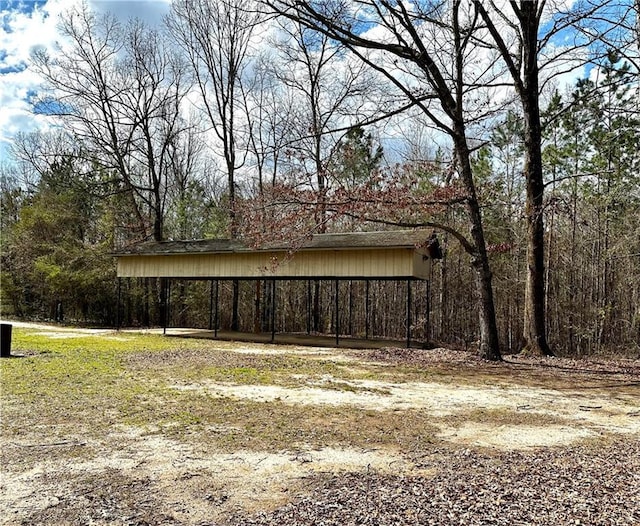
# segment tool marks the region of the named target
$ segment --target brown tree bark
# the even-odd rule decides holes
[[[544,185],[542,163],[542,140],[539,95],[538,34],[540,21],[543,12],[544,2],[528,0],[513,1],[509,2],[517,20],[517,28],[519,40],[519,56],[514,56],[492,18],[481,1],[476,1],[475,5],[487,26],[503,59],[507,66],[523,109],[525,154],[524,173],[526,184],[526,199],[525,212],[527,228],[527,273],[525,291],[523,345],[522,352],[533,355],[553,355],[546,339],[544,231]]]
[[[521,24],[523,40],[522,88],[519,92],[523,108],[525,156],[524,170],[526,186],[527,258],[528,273],[526,281],[524,315],[523,352],[534,355],[553,355],[546,339],[544,231],[544,186],[542,160],[542,137],[539,100],[538,37],[539,17],[538,2],[524,2],[520,4],[519,19]]]
[[[491,272],[486,247],[480,207],[476,194],[471,165],[470,154],[463,123],[459,121],[454,128],[456,133],[454,141],[462,179],[469,195],[466,203],[470,224],[470,234],[474,244],[466,249],[471,257],[471,262],[474,273],[474,280],[477,298],[480,308],[478,313],[479,319],[480,337],[479,352],[481,357],[488,360],[497,361],[501,359],[498,334]]]

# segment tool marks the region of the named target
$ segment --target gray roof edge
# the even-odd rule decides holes
[[[294,243],[289,244],[282,242],[267,243],[256,248],[252,247],[240,240],[228,239],[174,240],[155,242],[144,242],[113,253],[115,257],[128,256],[193,254],[207,254],[249,252],[301,250],[338,250],[380,248],[408,248],[425,242],[431,232],[424,229],[396,230],[365,232],[352,232],[317,234],[302,242],[299,246]]]

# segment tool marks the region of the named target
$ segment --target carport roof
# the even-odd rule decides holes
[[[255,248],[241,240],[229,239],[211,239],[180,241],[145,242],[117,251],[114,256],[158,255],[197,254],[242,253],[268,251],[287,251],[293,248],[300,251],[315,250],[339,250],[356,249],[417,247],[424,244],[429,236],[429,232],[425,230],[391,230],[387,231],[340,233],[316,234],[306,239],[301,243],[270,242]]]

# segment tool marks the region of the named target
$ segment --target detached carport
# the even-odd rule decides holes
[[[405,281],[407,285],[406,310],[406,345],[411,346],[412,283],[417,280],[429,282],[432,259],[439,257],[439,248],[434,236],[423,230],[324,234],[314,235],[292,250],[290,245],[274,243],[258,248],[251,247],[238,240],[220,239],[185,241],[146,242],[116,253],[118,284],[124,278],[166,278],[168,291],[164,296],[164,328],[166,332],[171,293],[171,280],[178,279],[211,281],[209,329],[218,338],[218,293],[220,280],[254,281],[259,280],[271,283],[270,305],[271,323],[270,341],[275,341],[276,333],[275,315],[278,305],[276,283],[284,280],[307,281],[307,316],[309,316],[310,286],[311,281],[332,281],[335,288],[335,344],[340,345],[341,330],[339,320],[339,286],[342,281],[364,281],[366,286],[366,339],[369,339],[369,284],[375,280]]]

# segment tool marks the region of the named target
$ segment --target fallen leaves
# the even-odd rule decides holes
[[[323,525],[395,525],[530,525],[553,526],[570,524],[627,526],[640,524],[640,441],[634,439],[617,442],[601,448],[586,445],[569,448],[548,448],[530,452],[484,452],[465,449],[457,451],[436,450],[423,459],[424,465],[437,470],[432,477],[379,474],[375,473],[349,474],[317,479],[313,491],[298,500],[271,513],[263,513],[250,517],[237,516],[229,520],[228,525],[280,526]]]

